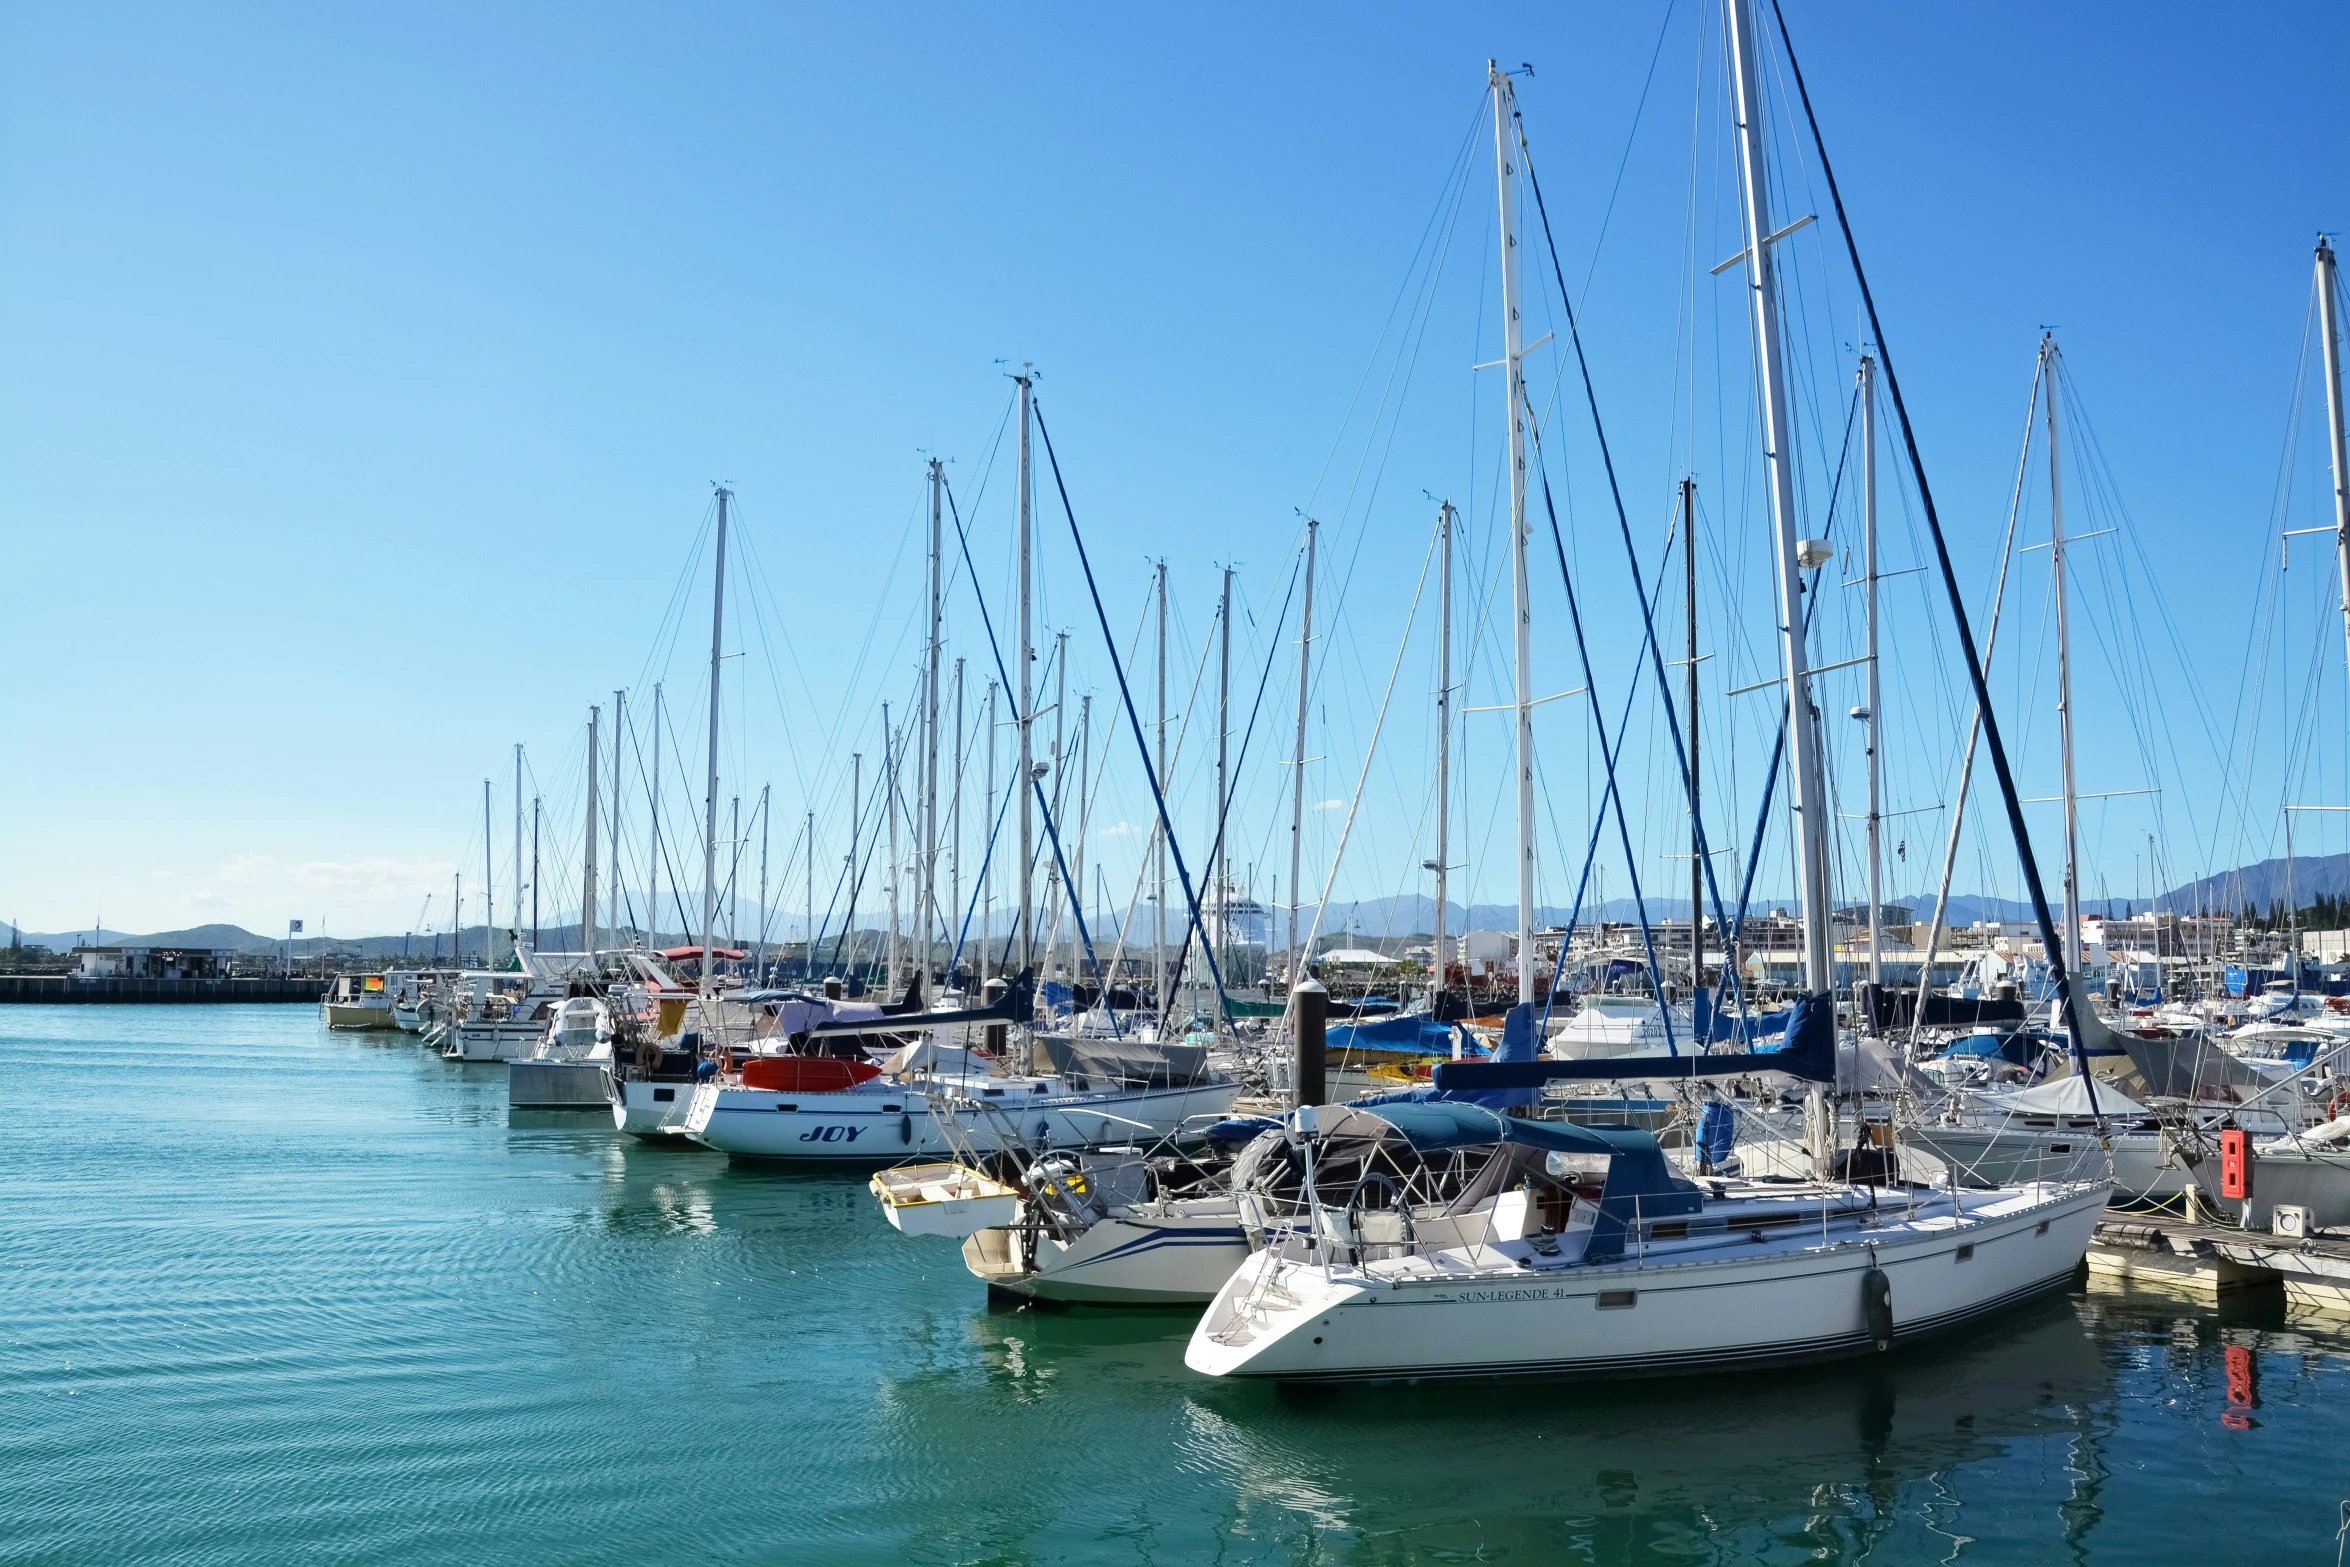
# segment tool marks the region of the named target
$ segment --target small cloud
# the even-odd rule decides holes
[[[1144,827],[1134,824],[1119,822],[1101,830],[1105,836],[1119,837],[1136,835],[1144,831]]]
[[[164,882],[176,880],[175,873],[165,870],[158,870],[151,873],[150,880],[157,882]]]
[[[342,896],[376,897],[407,894],[437,887],[450,868],[440,864],[414,864],[382,859],[370,859],[346,862],[308,862],[294,867],[293,878],[306,889]]]
[[[225,906],[229,899],[211,889],[203,889],[189,895],[187,900],[190,904],[204,908],[217,908]]]
[[[1316,802],[1312,808],[1319,811],[1339,810],[1346,808],[1347,802],[1340,799],[1328,799]]]
[[[272,856],[252,854],[239,855],[220,868],[219,874],[223,879],[234,882],[251,882],[276,870],[276,862]]]

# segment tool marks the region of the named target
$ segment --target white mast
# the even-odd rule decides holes
[[[625,733],[625,691],[615,690],[615,722],[612,734],[611,815],[611,852],[608,873],[606,905],[613,923],[613,944],[618,946],[622,906],[620,879],[622,852],[622,809],[623,805],[622,762],[623,737]]]
[[[1864,354],[1859,361],[1859,374],[1863,455],[1862,475],[1867,649],[1866,654],[1868,795],[1867,840],[1869,886],[1868,975],[1871,988],[1882,985],[1881,901],[1882,897],[1881,832],[1881,689],[1878,657],[1879,599],[1878,531],[1874,402],[1875,360]],[[1874,1011],[1863,1024],[1865,1031],[1875,1033]]]
[[[935,960],[934,936],[938,922],[936,891],[939,828],[938,803],[942,570],[942,461],[933,457],[930,462],[931,500],[929,592],[929,633],[925,675],[924,780],[922,840],[922,876],[916,914],[921,926],[920,959],[926,992]]]
[[[1032,375],[1025,373],[1015,378],[1019,388],[1020,424],[1018,455],[1018,594],[1019,650],[1017,706],[1015,712],[1019,745],[1018,791],[1020,796],[1019,925],[1023,969],[1032,963],[1034,917],[1032,867],[1034,862],[1032,721],[1033,709],[1032,534],[1031,529],[1033,482],[1031,455]]]
[[[1299,904],[1297,891],[1301,883],[1301,859],[1306,725],[1308,713],[1313,596],[1318,523],[1309,517],[1299,661],[1299,681],[1294,755],[1293,808],[1290,865],[1291,900],[1289,906],[1289,982],[1293,988],[1305,980],[1304,955],[1299,943]]]
[[[1805,989],[1814,995],[1833,989],[1824,778],[1810,694],[1799,528],[1793,488],[1791,430],[1787,410],[1776,285],[1770,246],[1776,236],[1771,226],[1763,123],[1750,0],[1724,0],[1733,56],[1751,318],[1761,382],[1761,431],[1773,522],[1780,651],[1788,701],[1800,906],[1804,916]]]
[[[884,761],[885,814],[887,825],[889,875],[888,881],[889,929],[884,958],[887,996],[894,1001],[898,993],[901,916],[899,899],[901,874],[898,821],[900,811],[899,774],[900,754],[891,720],[891,705],[885,701],[882,705],[885,750]]]
[[[2069,665],[2068,593],[2058,425],[2057,350],[2052,333],[2045,333],[2041,344],[2042,368],[2047,390],[2046,412],[2051,493],[2051,556],[2058,658],[2058,708],[2065,834],[2063,962],[2068,973],[2077,978],[2081,972],[2082,954],[2075,761]]]
[[[988,839],[992,843],[997,807],[994,797],[997,784],[997,757],[999,746],[997,731],[997,681],[989,680],[987,687],[987,737],[986,796],[982,819]],[[981,874],[981,895],[982,907],[979,973],[983,978],[991,972],[987,957],[991,934],[995,872],[995,857],[990,853],[983,855]]]
[[[521,893],[525,884],[522,841],[523,827],[523,746],[517,742],[515,749],[514,877],[512,883],[514,891],[511,901],[511,923],[515,928],[521,925]],[[530,879],[535,883],[535,868]]]
[[[591,953],[597,949],[597,906],[598,783],[600,750],[599,735],[600,708],[592,706],[587,750],[585,846],[583,864],[581,930],[581,951]]]
[[[659,897],[662,866],[660,798],[662,747],[662,733],[664,725],[662,683],[655,684],[654,737],[649,806],[651,822],[651,854],[648,893],[651,917],[647,925],[657,946],[661,909]]]
[[[1510,127],[1515,115],[1514,92],[1509,76],[1489,59],[1489,83],[1493,97],[1500,227],[1513,594],[1517,791],[1518,999],[1522,1004],[1534,1000],[1536,967],[1534,899],[1535,809],[1533,780],[1532,689],[1530,641],[1530,592],[1526,506],[1526,401],[1524,389],[1518,234]]]
[[[2350,651],[2350,443],[2346,443],[2341,373],[2335,253],[2326,237],[2320,236],[2316,251],[2316,266],[2324,339],[2324,362],[2337,533],[2337,551],[2343,599],[2346,651]]]
[[[757,950],[753,966],[754,984],[764,986],[766,982],[764,953],[767,924],[768,885],[769,811],[771,800],[771,784],[763,785],[759,809],[762,838],[760,866],[760,889],[756,913],[758,921]]]
[[[712,991],[712,965],[716,911],[716,820],[723,623],[723,592],[726,544],[731,491],[722,485],[717,490],[716,550],[713,580],[713,632],[709,682],[710,690],[705,807],[705,880],[702,929],[702,954],[698,987],[706,1002]],[[706,1014],[705,1022],[715,1021]]]
[[[1167,787],[1167,626],[1166,565],[1162,558],[1156,569],[1156,592],[1157,704],[1155,772],[1162,798]],[[1167,912],[1166,835],[1163,827],[1154,834],[1156,875],[1153,996],[1156,1010],[1163,1020],[1170,1009],[1170,987],[1165,965]]]
[[[1449,853],[1449,778],[1451,666],[1450,653],[1451,634],[1454,509],[1448,499],[1440,507],[1441,562],[1440,583],[1438,720],[1439,744],[1436,772],[1437,809],[1435,858],[1428,865],[1435,877],[1433,1003],[1441,999],[1447,976],[1447,913]]]
[[[953,958],[954,932],[959,929],[963,920],[961,890],[961,838],[960,833],[961,797],[965,763],[964,660],[960,655],[955,662],[954,699],[954,768],[948,839],[950,867],[949,960]]]
[[[1229,565],[1224,568],[1219,610],[1220,662],[1218,712],[1217,799],[1215,822],[1216,863],[1212,868],[1216,914],[1216,940],[1220,948],[1229,950],[1229,850],[1225,843],[1226,815],[1229,798],[1228,765],[1229,712],[1231,654],[1231,589],[1233,570]],[[1216,972],[1223,972],[1220,959]]]
[[[1052,830],[1056,836],[1060,834],[1066,795],[1065,744],[1066,685],[1068,632],[1056,633],[1055,650],[1056,685],[1054,711],[1055,723],[1050,762]],[[1060,855],[1055,855],[1047,860],[1048,916],[1045,925],[1047,944],[1043,958],[1049,972],[1053,959],[1052,948],[1061,933],[1062,900],[1065,890],[1061,884]]]
[[[843,930],[850,974],[854,972],[857,950],[857,938],[854,924],[857,892],[861,878],[859,874],[861,834],[861,753],[852,753],[852,801],[851,844],[847,864],[848,898]]]
[[[492,781],[484,778],[484,874],[485,924],[484,957],[485,967],[494,967],[495,948],[494,940],[495,903],[492,870],[494,848],[491,835],[492,815]]]

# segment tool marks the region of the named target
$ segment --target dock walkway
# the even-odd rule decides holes
[[[2115,1212],[2099,1223],[2087,1259],[2092,1274],[2120,1287],[2182,1290],[2215,1299],[2254,1289],[2281,1288],[2288,1304],[2350,1313],[2350,1235],[2324,1234],[2304,1239],[2190,1222],[2165,1216]]]

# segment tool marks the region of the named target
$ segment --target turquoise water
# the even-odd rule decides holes
[[[0,1560],[11,1562],[727,1562],[1112,1563],[2332,1561],[2350,1466],[2350,1327],[2076,1292],[1986,1332],[1865,1366],[1700,1382],[1295,1393],[1198,1379],[1182,1366],[1183,1314],[991,1312],[947,1242],[911,1242],[886,1229],[856,1176],[780,1174],[620,1140],[600,1117],[508,1114],[502,1069],[451,1067],[397,1035],[328,1035],[308,1007],[0,1007]],[[2231,1351],[2259,1401],[2226,1422]]]

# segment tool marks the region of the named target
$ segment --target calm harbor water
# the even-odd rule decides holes
[[[2076,1291],[1972,1336],[1863,1366],[1707,1381],[1300,1393],[1206,1381],[1182,1367],[1183,1313],[992,1312],[945,1242],[910,1242],[885,1228],[856,1175],[782,1174],[623,1141],[602,1118],[507,1112],[503,1068],[449,1066],[400,1035],[327,1035],[309,1007],[0,1007],[0,1562],[1266,1562],[2333,1561],[2350,1474],[2350,1323]]]

